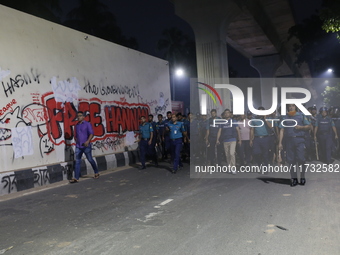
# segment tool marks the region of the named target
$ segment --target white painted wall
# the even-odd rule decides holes
[[[92,124],[97,128],[96,135],[93,141],[94,148],[93,155],[97,156],[120,152],[124,151],[124,147],[134,142],[134,136],[130,132],[136,129],[131,127],[119,132],[109,129],[107,122],[108,117],[105,109],[110,106],[117,111],[124,108],[128,112],[137,107],[148,109],[152,114],[165,113],[171,109],[169,77],[169,71],[167,62],[156,58],[47,21],[0,5],[0,30],[2,34],[0,40],[0,121],[5,122],[0,125],[0,172],[4,172],[69,161],[72,153],[74,140],[65,138],[66,133],[72,135],[75,113],[78,108],[91,106],[89,117]],[[128,149],[136,149],[136,144],[132,144]],[[127,142],[126,134],[133,140]],[[112,123],[117,124],[117,115]],[[123,120],[131,118],[124,116]]]

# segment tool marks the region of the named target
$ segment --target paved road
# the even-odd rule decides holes
[[[83,179],[77,184],[70,184],[0,202],[0,254],[74,254],[143,254],[147,255],[160,254],[184,255],[189,254],[232,254],[276,255],[297,254],[340,254],[340,202],[340,178],[316,178],[309,180],[306,186],[289,187],[289,179],[272,179],[268,176],[256,178],[190,179],[188,164],[174,176],[162,167],[143,170],[129,169],[103,175],[98,179]]]

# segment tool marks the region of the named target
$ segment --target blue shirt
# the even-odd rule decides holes
[[[75,128],[76,146],[76,147],[80,148],[84,148],[84,146],[82,144],[86,142],[91,134],[93,135],[94,134],[93,129],[91,123],[88,122],[84,120],[80,123],[79,121],[76,125]]]
[[[168,127],[168,124],[173,122],[170,120],[172,119],[168,119],[164,120],[164,127]],[[169,136],[169,132],[165,132],[164,135],[165,136]]]
[[[250,121],[250,125],[253,129],[254,127],[254,136],[265,136],[269,135],[265,126],[264,121],[266,120],[262,120],[262,123],[260,120],[254,119]]]
[[[156,129],[161,137],[162,135],[163,137],[165,126],[165,121],[160,121],[162,122],[157,122],[156,125]]]
[[[183,137],[182,133],[185,132],[185,128],[183,122],[181,122],[177,121],[176,124],[168,122],[168,126],[170,130],[170,139],[177,139]]]
[[[209,130],[209,136],[212,137],[217,137],[217,134],[219,130],[219,126],[217,121],[214,128],[214,118],[209,118],[209,120],[207,120],[206,129]],[[220,117],[216,117],[215,119],[221,119]]]
[[[141,138],[148,139],[151,137],[151,132],[153,132],[153,128],[151,124],[152,123],[145,122],[144,125],[142,123],[139,128],[140,128],[140,130]]]
[[[237,134],[236,127],[238,127],[237,121],[233,119],[229,119],[228,122],[229,123],[221,124],[220,123],[219,128],[221,128],[221,132],[220,141],[225,142],[229,142],[238,140],[237,139]]]

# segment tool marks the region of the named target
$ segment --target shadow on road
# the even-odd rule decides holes
[[[291,182],[290,179],[282,178],[272,178],[266,177],[268,178],[260,177],[258,178],[257,179],[262,181],[267,184],[271,183],[269,182],[280,184],[286,185],[290,185]]]

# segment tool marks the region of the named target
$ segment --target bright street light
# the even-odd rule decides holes
[[[326,71],[329,73],[332,73],[333,71],[334,70],[330,68]]]
[[[176,76],[180,77],[184,75],[184,73],[183,69],[177,69],[175,72]]]

